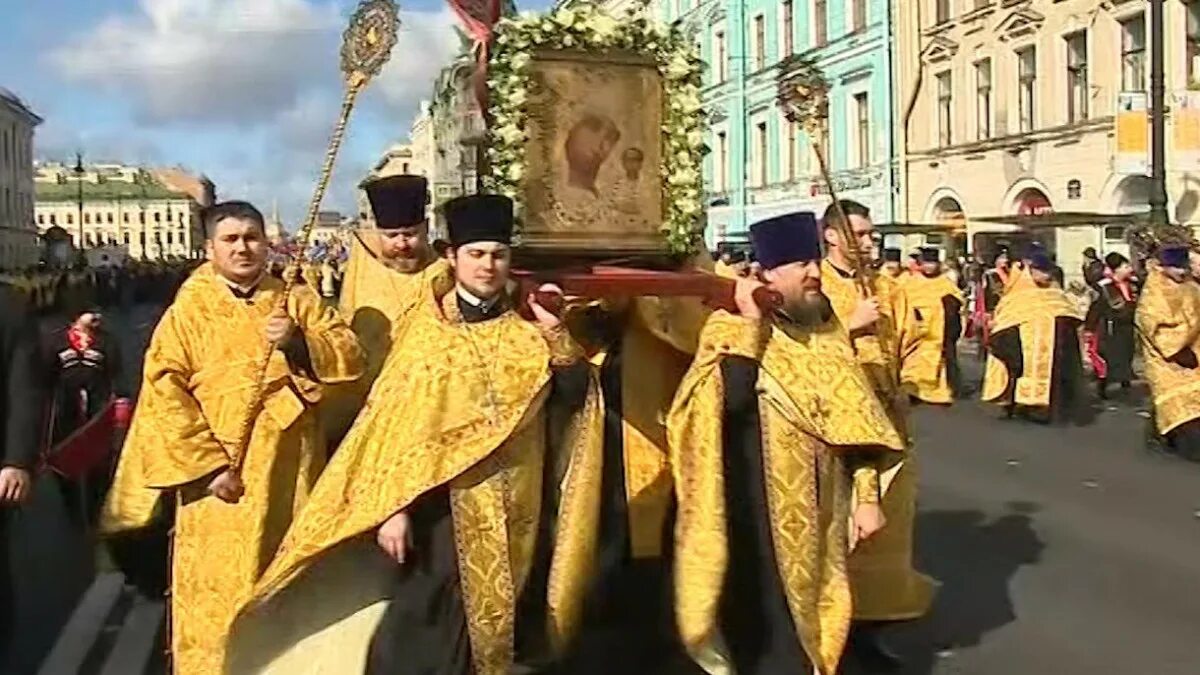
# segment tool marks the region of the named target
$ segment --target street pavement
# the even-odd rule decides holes
[[[888,641],[908,659],[902,675],[1194,675],[1200,672],[1200,584],[1200,467],[1145,449],[1146,417],[1137,403],[1108,405],[1088,428],[1048,427],[1018,420],[1003,420],[992,406],[969,400],[948,408],[919,407],[914,415],[921,485],[917,538],[918,567],[942,582],[932,613],[924,619],[892,630]],[[92,557],[85,542],[66,534],[55,493],[44,480],[30,513],[44,513],[36,524],[30,516],[20,571],[26,582],[19,606],[23,656],[6,673],[31,674],[91,578]],[[132,341],[144,344],[148,325]],[[850,666],[846,675],[863,675]]]
[[[973,401],[956,404],[953,409],[920,408],[915,415],[921,489],[917,530],[918,567],[942,582],[932,613],[924,619],[893,632],[891,643],[909,661],[902,675],[1194,675],[1200,672],[1200,584],[1200,466],[1147,450],[1145,414],[1138,405],[1106,405],[1090,427],[1061,428],[1003,419],[992,406]]]

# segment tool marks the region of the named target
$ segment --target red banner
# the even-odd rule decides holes
[[[500,18],[501,10],[500,0],[448,0],[450,6],[460,19],[466,32],[475,42],[474,49],[478,65],[474,74],[474,87],[481,111],[486,111],[488,93],[486,83],[488,56],[488,47],[492,37],[494,27]]]

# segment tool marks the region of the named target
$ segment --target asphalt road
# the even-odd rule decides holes
[[[948,409],[920,408],[915,415],[921,482],[917,543],[918,566],[942,583],[933,611],[926,619],[895,629],[889,640],[908,660],[902,675],[1194,675],[1200,672],[1200,495],[1200,466],[1148,451],[1144,444],[1146,420],[1135,403],[1102,411],[1090,427],[1058,428],[1002,419],[989,405],[966,401]],[[3,673],[30,674],[92,576],[93,558],[88,542],[70,532],[52,483],[43,481],[19,528],[25,541],[16,558],[20,578],[18,655]],[[144,343],[148,328],[146,317],[135,317],[131,346]]]
[[[1004,419],[989,405],[966,401],[949,410],[925,408],[916,413],[921,488],[917,528],[918,566],[943,584],[931,615],[892,634],[893,645],[909,659],[903,675],[1196,675],[1200,667],[1200,466],[1146,450],[1146,422],[1137,405],[1109,405],[1088,428],[1057,428]]]

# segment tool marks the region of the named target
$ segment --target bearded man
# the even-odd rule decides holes
[[[363,377],[334,389],[321,407],[331,447],[336,447],[359,412],[393,344],[402,333],[413,308],[436,287],[443,290],[453,284],[449,264],[430,247],[427,214],[429,199],[427,179],[416,175],[396,175],[368,181],[364,186],[375,219],[375,229],[356,230],[338,304],[343,317],[351,325],[366,353],[366,368]]]
[[[1154,417],[1158,433],[1166,438],[1168,447],[1172,452],[1192,461],[1200,462],[1200,323],[1200,288],[1189,270],[1188,247],[1181,245],[1166,245],[1159,250],[1156,265],[1150,268],[1148,278],[1136,310],[1136,323],[1154,408]]]
[[[872,537],[883,522],[851,507],[852,480],[859,506],[879,504],[878,454],[899,452],[905,444],[874,392],[822,290],[818,227],[812,213],[796,213],[757,223],[750,232],[767,283],[784,298],[781,310],[765,317],[752,298],[761,281],[740,279],[736,295],[740,315],[713,313],[702,332],[696,358],[682,382],[668,418],[668,435],[679,513],[675,531],[676,613],[684,645],[697,662],[712,668],[727,658],[738,675],[835,674],[847,639],[853,605],[845,560],[852,512],[858,539]]]

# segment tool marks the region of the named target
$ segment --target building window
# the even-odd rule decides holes
[[[794,27],[793,22],[793,5],[792,0],[784,0],[781,5],[782,57],[790,56],[794,53],[793,34]]]
[[[726,81],[727,77],[727,61],[725,32],[720,30],[715,32],[714,37],[714,59],[716,63],[717,73],[717,82],[722,83]]]
[[[1190,85],[1200,83],[1200,0],[1193,0],[1186,5],[1186,64],[1187,80]]]
[[[754,155],[752,159],[753,175],[755,185],[760,187],[766,185],[768,181],[768,149],[767,124],[765,120],[754,124]]]
[[[868,93],[864,92],[853,95],[856,121],[857,147],[856,159],[857,166],[861,168],[868,166],[871,162],[871,137],[869,100]]]
[[[827,0],[813,0],[813,11],[812,18],[814,34],[814,46],[818,47],[826,45],[828,40],[827,29]]]
[[[86,224],[91,224],[91,214],[89,213],[84,213],[83,216],[83,223]],[[7,198],[7,193],[6,196]]]
[[[990,59],[985,59],[975,63],[977,121],[976,119],[977,140],[983,140],[991,138],[992,134],[992,65]]]
[[[1020,132],[1031,132],[1035,127],[1036,113],[1035,109],[1036,103],[1036,85],[1037,81],[1036,48],[1031,46],[1017,51],[1018,65],[1018,102],[1020,126]]]
[[[935,24],[940,24],[949,21],[951,17],[950,6],[950,0],[935,0]]]
[[[114,217],[112,213],[108,212],[106,215],[106,221],[109,225],[114,223]]]
[[[951,145],[953,140],[952,129],[952,114],[953,102],[952,75],[950,70],[937,75],[936,80],[938,103],[938,122],[939,144],[943,146]]]
[[[1088,119],[1089,87],[1087,56],[1087,34],[1085,30],[1065,37],[1067,51],[1068,117],[1068,122],[1078,122]]]
[[[760,14],[753,18],[753,65],[756,72],[763,69],[766,63],[765,24],[765,19],[764,15]]]
[[[40,225],[44,224],[44,214],[43,214],[38,213],[36,217],[36,222]]]
[[[726,132],[722,131],[717,134],[717,147],[715,173],[717,192],[723,192],[727,189],[728,183],[727,165],[728,161],[728,141]]]
[[[161,212],[156,211],[153,215],[153,219],[155,223],[160,223],[161,221]]]
[[[798,152],[797,123],[788,119],[784,119],[784,123],[786,156],[786,176],[788,181],[794,181],[798,175]]]
[[[49,217],[49,224],[52,226],[57,224],[57,219],[55,214],[50,214]]]
[[[168,223],[173,222],[173,212],[168,209],[166,213],[166,220]]]
[[[852,11],[853,13],[852,22],[853,32],[859,32],[864,31],[867,23],[867,13],[868,9],[866,0],[854,0],[852,4]]]
[[[126,212],[122,214],[122,222],[126,224],[130,222],[129,212]]]
[[[1143,15],[1139,15],[1121,23],[1122,65],[1122,90],[1127,91],[1143,91],[1145,87],[1145,25]]]
[[[123,234],[123,242],[127,245],[131,243],[131,233],[127,231],[126,230]]]
[[[73,218],[73,214],[68,213],[67,215],[66,213],[66,222],[69,226],[74,224]]]

